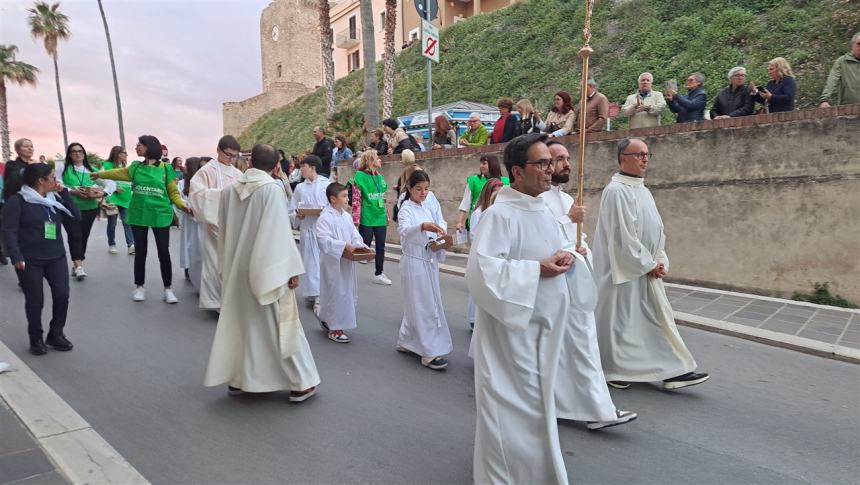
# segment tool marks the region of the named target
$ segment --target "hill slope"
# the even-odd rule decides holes
[[[655,74],[655,89],[662,91],[667,78],[682,80],[691,72],[700,71],[707,75],[706,88],[710,98],[727,84],[726,72],[738,64],[748,68],[748,78],[762,85],[767,82],[766,62],[779,55],[789,60],[799,85],[797,103],[799,108],[814,106],[833,60],[847,51],[851,35],[860,29],[860,11],[855,0],[632,0],[602,0],[596,5],[593,18],[592,73],[609,99],[621,103],[635,89],[637,75],[645,70]],[[494,104],[497,97],[531,98],[539,111],[546,113],[556,90],[576,91],[580,75],[580,63],[576,54],[582,44],[583,2],[570,0],[531,0],[488,14],[483,14],[446,28],[441,35],[441,63],[434,67],[434,104],[439,105],[463,99]],[[273,143],[289,153],[298,153],[312,146],[311,128],[325,123],[322,89],[265,115],[242,134],[240,141],[246,148],[257,142]],[[426,107],[426,71],[417,45],[397,55],[394,112],[397,116]],[[336,82],[337,108],[344,112],[335,129],[354,129],[361,125],[354,120],[363,108],[362,91],[363,71],[358,71]],[[619,118],[612,127],[623,128],[626,122]],[[376,66],[382,83],[382,65]]]

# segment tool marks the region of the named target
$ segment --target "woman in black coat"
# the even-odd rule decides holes
[[[69,273],[62,233],[59,229],[65,219],[80,220],[81,216],[68,191],[63,184],[55,179],[53,169],[46,163],[29,164],[24,170],[22,190],[7,200],[4,206],[2,232],[4,245],[13,264],[20,273],[20,282],[25,295],[25,310],[27,319],[31,353],[35,355],[45,355],[48,346],[60,351],[70,351],[74,346],[64,335],[69,299]],[[52,317],[47,338],[43,339],[41,315],[44,304],[43,279],[47,280],[52,293]]]

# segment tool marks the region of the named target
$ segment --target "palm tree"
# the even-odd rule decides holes
[[[106,35],[110,62],[111,66],[114,84],[117,109],[120,140],[119,145],[125,148],[124,126],[123,121],[121,102],[119,91],[114,57],[112,47],[112,43],[107,21],[101,0],[97,0],[104,26]]]
[[[68,137],[61,92],[58,68],[58,44],[60,40],[68,39],[71,34],[68,24],[70,18],[59,11],[60,3],[58,2],[52,5],[40,0],[35,3],[33,8],[28,9],[31,35],[36,39],[42,38],[47,52],[52,58],[54,66],[57,91],[64,142],[64,146],[68,146]]]
[[[0,138],[2,138],[2,154],[3,160],[9,160],[11,156],[8,120],[8,114],[6,90],[6,81],[14,82],[22,86],[27,85],[35,86],[37,82],[37,73],[40,71],[35,66],[15,60],[17,50],[17,46],[13,45],[0,45]]]
[[[365,127],[368,132],[379,127],[379,92],[377,81],[377,77],[375,53],[375,35],[373,21],[372,0],[360,0],[360,7],[364,69],[364,89],[365,113]]]
[[[393,103],[395,72],[395,37],[397,14],[397,0],[385,0],[384,46],[383,94],[383,100],[382,115],[383,119],[391,117]]]
[[[329,0],[318,0],[317,4],[319,19],[320,38],[323,64],[326,105],[326,114],[329,117],[335,113],[334,74],[333,47],[333,32],[331,26]]]

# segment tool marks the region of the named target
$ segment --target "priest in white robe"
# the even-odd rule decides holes
[[[504,161],[512,183],[498,192],[494,205],[484,212],[470,252],[466,275],[467,284],[478,308],[474,335],[475,395],[477,411],[473,477],[475,483],[542,484],[547,483],[567,484],[568,479],[559,442],[555,400],[556,372],[569,316],[570,296],[569,285],[573,283],[574,248],[564,243],[557,223],[539,194],[549,189],[553,163],[543,134],[529,134],[515,138],[505,148]]]
[[[314,303],[314,311],[318,316],[320,307],[318,299],[320,292],[320,263],[319,248],[315,232],[315,227],[319,216],[302,216],[297,214],[297,209],[301,208],[312,209],[322,209],[327,206],[326,189],[331,182],[328,178],[318,173],[322,163],[319,158],[313,155],[307,155],[301,162],[300,168],[304,181],[296,186],[290,204],[290,216],[293,226],[300,230],[300,241],[299,246],[304,264],[305,272],[301,277],[300,293],[305,299]]]
[[[347,187],[333,182],[327,189],[328,204],[323,210],[316,225],[316,236],[320,251],[320,308],[319,319],[330,340],[340,343],[348,343],[351,339],[342,331],[357,328],[356,313],[358,297],[354,262],[345,257],[356,249],[367,248],[353,222],[351,213],[347,212],[348,206]]]
[[[586,260],[586,264],[577,265],[572,271],[583,273],[581,283],[570,288],[572,292],[569,325],[565,333],[560,359],[556,392],[558,418],[587,422],[587,428],[594,430],[623,424],[638,418],[636,413],[617,409],[613,402],[602,370],[594,317],[594,306],[597,291],[592,275],[591,256],[583,232],[582,245],[577,250]],[[568,150],[560,141],[552,139],[547,144],[555,164],[551,188],[539,196],[546,202],[562,233],[564,240],[569,244],[576,246],[578,225],[584,221],[584,207],[575,205],[572,197],[561,189],[561,185],[569,182],[571,169],[571,158]],[[585,306],[582,302],[592,302]]]
[[[257,145],[252,149],[251,166],[234,185],[222,193],[219,212],[219,227],[224,228],[219,238],[218,252],[222,279],[222,305],[204,381],[206,386],[228,385],[229,394],[290,390],[290,402],[301,402],[313,395],[320,379],[300,321],[294,291],[298,283],[298,277],[304,270],[290,227],[284,223],[288,217],[284,192],[270,175],[277,162],[277,152],[269,145]]]
[[[190,180],[189,198],[194,209],[194,216],[198,223],[198,232],[200,243],[202,262],[199,289],[199,305],[200,309],[218,310],[220,306],[220,282],[217,253],[219,225],[218,219],[220,194],[224,188],[229,187],[243,175],[233,164],[240,152],[239,143],[232,135],[226,135],[218,141],[217,160],[203,165]]]
[[[595,277],[598,287],[599,301],[595,313],[603,370],[612,387],[621,389],[628,388],[631,382],[661,381],[664,389],[671,390],[702,383],[710,377],[707,373],[695,373],[697,364],[679,334],[662,280],[669,270],[669,261],[665,251],[664,226],[652,195],[645,186],[644,177],[650,158],[647,144],[640,139],[624,139],[619,142],[617,153],[620,169],[603,191],[594,246]]]

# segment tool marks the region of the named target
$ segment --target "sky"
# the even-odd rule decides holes
[[[112,40],[121,97],[127,147],[133,147],[139,135],[153,134],[169,147],[170,156],[213,156],[222,131],[222,102],[242,100],[261,93],[259,26],[260,14],[271,0],[103,0]],[[82,143],[88,151],[106,157],[111,147],[119,143],[117,112],[105,32],[96,0],[61,0],[61,11],[70,17],[71,37],[59,46],[59,70],[69,141]],[[56,153],[65,153],[63,142],[53,65],[40,40],[34,40],[29,33],[27,8],[31,8],[34,0],[0,0],[0,44],[18,46],[17,60],[39,67],[39,81],[36,87],[7,84],[10,139],[30,138],[35,146],[35,154],[53,158]]]

